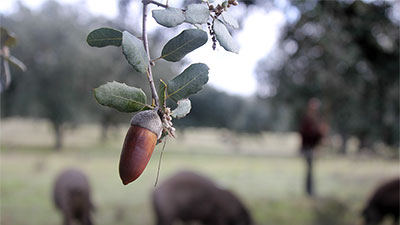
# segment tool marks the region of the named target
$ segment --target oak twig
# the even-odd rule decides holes
[[[148,43],[147,32],[146,28],[147,12],[147,5],[151,3],[156,4],[155,1],[145,0],[142,1],[143,5],[143,10],[142,29],[142,39],[145,50],[147,54],[149,66],[147,70],[147,77],[149,82],[152,95],[152,98],[157,109],[159,106],[159,99],[154,83],[151,66],[151,60],[149,48]]]

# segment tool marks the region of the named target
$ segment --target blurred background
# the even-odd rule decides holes
[[[230,11],[240,23],[240,29],[230,31],[241,47],[239,54],[227,53],[219,46],[213,51],[211,42],[189,54],[182,62],[174,64],[161,60],[156,65],[153,72],[156,81],[160,78],[167,80],[177,75],[192,62],[205,62],[210,68],[210,81],[202,91],[191,97],[192,109],[188,117],[173,121],[177,128],[177,138],[168,140],[161,164],[160,183],[178,170],[189,169],[201,172],[222,186],[234,191],[247,206],[257,224],[303,225],[356,224],[360,221],[360,213],[371,193],[381,182],[400,175],[399,158],[399,45],[400,1],[344,0],[332,1],[244,0]],[[91,48],[86,44],[86,36],[93,29],[106,26],[128,31],[139,37],[141,26],[141,1],[46,0],[20,1],[5,0],[0,7],[0,25],[15,33],[17,44],[9,50],[28,67],[25,73],[11,66],[12,81],[9,88],[1,93],[1,146],[0,224],[61,224],[61,216],[53,206],[51,192],[55,177],[65,167],[81,168],[88,176],[92,187],[93,201],[97,209],[93,217],[97,224],[155,224],[150,199],[156,177],[161,145],[157,146],[148,167],[138,180],[127,186],[122,185],[118,175],[119,155],[131,115],[98,105],[93,96],[93,88],[112,80],[143,88],[147,96],[151,96],[145,77],[132,70],[118,48],[108,47],[103,49]],[[320,116],[330,128],[317,150],[314,169],[315,183],[315,196],[311,198],[304,194],[305,163],[300,155],[299,124],[309,99],[315,97],[321,101]],[[149,16],[149,33],[151,56],[157,56],[165,43],[189,25],[183,25],[170,29],[159,26]],[[169,5],[182,8],[195,0],[169,1]]]

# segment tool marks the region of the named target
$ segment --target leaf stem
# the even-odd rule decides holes
[[[146,0],[142,0],[143,6],[143,10],[142,29],[142,38],[143,44],[147,54],[149,65],[148,69],[147,70],[147,77],[149,82],[152,95],[152,98],[157,109],[159,106],[159,99],[154,83],[151,66],[150,67],[151,61],[150,52],[149,50],[147,34],[146,26],[147,14],[147,6],[150,2],[151,3],[155,4],[154,1]]]
[[[155,62],[161,59],[162,57],[161,56],[157,58],[150,60],[153,62]]]

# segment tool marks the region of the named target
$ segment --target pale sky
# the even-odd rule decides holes
[[[240,45],[240,50],[238,54],[227,52],[221,47],[217,45],[217,50],[213,51],[211,47],[212,44],[210,39],[206,45],[194,51],[187,56],[192,62],[202,62],[206,64],[210,67],[209,84],[228,93],[249,96],[255,94],[256,88],[256,81],[255,70],[258,61],[267,55],[276,43],[279,33],[280,27],[284,25],[285,21],[285,15],[279,10],[271,10],[267,12],[263,9],[259,7],[254,7],[248,11],[240,31],[235,33],[234,38]],[[87,7],[92,13],[104,15],[110,18],[114,17],[118,14],[117,1],[81,0],[58,0],[64,3],[72,3],[79,2]],[[3,0],[0,9],[1,12],[11,12],[15,6],[16,0]],[[141,13],[141,2],[133,0],[131,4],[129,13]],[[32,8],[36,8],[45,0],[22,0],[23,3]],[[239,4],[239,7],[234,7],[230,8],[230,12],[234,15],[239,16],[244,13],[245,6]],[[151,16],[149,18],[149,25],[150,29],[158,26]],[[174,1],[168,2],[172,7]],[[277,0],[278,3],[283,1]]]

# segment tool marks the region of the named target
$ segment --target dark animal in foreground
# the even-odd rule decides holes
[[[153,195],[153,205],[157,218],[157,225],[170,225],[179,220],[185,222],[197,221],[207,225],[249,225],[253,224],[250,215],[245,207],[235,195],[231,192],[220,188],[213,182],[209,179],[193,172],[186,171],[182,171],[171,177],[154,190]]]
[[[94,209],[90,198],[90,189],[89,182],[86,175],[80,171],[75,169],[67,169],[62,172],[56,179],[53,192],[54,201],[56,206],[61,212],[63,216],[63,225],[70,225],[74,220],[79,223],[83,225],[92,225],[91,215],[91,211]]]
[[[400,178],[396,178],[385,183],[378,187],[372,195],[362,213],[363,218],[366,225],[374,225],[378,224],[383,220],[385,216],[390,216],[393,218],[394,224],[398,225],[399,217],[399,213],[400,207],[399,209],[400,194],[399,196],[400,188]]]

